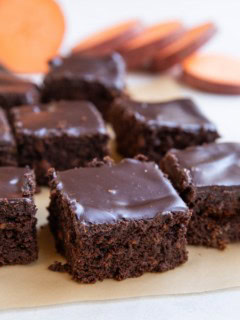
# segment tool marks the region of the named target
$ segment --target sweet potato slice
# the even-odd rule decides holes
[[[51,0],[0,0],[0,61],[8,68],[12,71],[20,73],[35,73],[47,71],[47,61],[51,58],[56,55],[61,44],[63,38],[65,26],[64,18],[59,6],[55,1]]]
[[[93,35],[86,38],[77,45],[77,46],[73,48],[73,53],[93,54],[94,55],[111,53],[124,43],[136,35],[144,29],[143,25],[140,20],[136,19],[132,19],[134,20],[129,20],[107,28],[99,32],[93,34]]]
[[[162,49],[171,43],[179,37],[183,32],[183,26],[181,22],[177,21],[168,21],[168,22],[156,24],[147,28],[137,36],[125,43],[122,47],[118,48],[119,52],[123,55],[129,69],[134,69],[141,68],[151,59],[154,54],[156,50]]]
[[[183,61],[187,57],[194,53],[198,49],[202,46],[214,35],[216,31],[216,26],[212,23],[207,23],[200,25],[191,29],[187,31],[179,38],[171,44],[164,49],[157,52],[152,61],[149,67],[152,71],[164,71],[177,64]]]
[[[183,81],[192,86],[201,90],[215,93],[226,94],[240,94],[240,59],[233,58],[225,56],[213,54],[197,54],[191,57],[190,57],[182,64],[183,70]]]

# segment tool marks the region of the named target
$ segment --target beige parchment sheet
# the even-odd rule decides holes
[[[91,285],[83,285],[73,282],[68,274],[58,273],[52,272],[47,269],[49,265],[55,261],[65,261],[62,257],[56,254],[52,237],[46,224],[46,220],[47,212],[45,208],[48,204],[49,193],[46,187],[41,193],[36,196],[36,201],[38,208],[38,217],[39,221],[38,226],[46,225],[38,230],[40,253],[38,261],[28,266],[13,266],[0,268],[0,309],[42,306],[82,301],[86,301],[128,298],[133,297],[176,294],[197,293],[240,286],[240,244],[230,245],[224,252],[213,249],[199,248],[189,247],[189,261],[180,267],[174,270],[159,274],[146,274],[138,278],[125,280],[120,282],[112,280],[107,280]],[[171,83],[171,79],[155,79],[151,84],[145,83],[135,87],[130,91],[134,96],[144,99],[154,99],[175,97],[181,95],[176,84]]]

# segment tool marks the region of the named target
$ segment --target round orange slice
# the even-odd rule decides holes
[[[183,70],[183,80],[189,85],[204,91],[223,94],[240,94],[240,59],[214,54],[197,54],[191,57],[190,57],[182,64]]]
[[[12,71],[22,73],[34,73],[45,72],[48,66],[47,61],[57,54],[63,38],[65,29],[65,23],[63,14],[58,4],[53,0],[6,0],[8,1],[0,0],[0,61],[8,68]]]
[[[124,44],[123,46],[118,49],[125,59],[126,62],[129,69],[135,69],[143,67],[151,59],[157,49],[158,50],[164,48],[178,38],[183,32],[183,26],[181,22],[177,21],[167,21],[169,22],[159,23],[149,27],[144,30],[138,35]]]
[[[200,25],[191,29],[187,31],[180,37],[175,41],[164,49],[163,50],[159,50],[153,58],[149,68],[153,71],[164,71],[177,64],[183,61],[187,57],[194,53],[198,49],[202,46],[215,34],[216,30],[214,23],[206,23],[201,25]]]
[[[116,25],[109,27],[86,38],[73,48],[73,53],[94,54],[106,54],[114,51],[126,41],[137,35],[139,32],[143,30],[143,26],[140,20],[136,19],[132,19]]]

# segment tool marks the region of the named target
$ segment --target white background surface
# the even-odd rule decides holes
[[[67,23],[67,31],[62,50],[65,54],[80,39],[89,33],[107,25],[129,18],[138,17],[149,23],[172,19],[181,19],[189,25],[193,25],[204,21],[211,20],[215,22],[219,29],[219,34],[202,50],[210,52],[216,52],[240,56],[240,42],[239,38],[240,28],[240,0],[234,0],[118,0],[59,0],[65,12]],[[240,288],[221,291],[190,295],[153,297],[101,302],[83,303],[32,309],[24,309],[0,312],[0,320],[13,319],[29,319],[33,320],[38,319],[95,319],[125,319],[137,320],[146,319],[186,319],[240,319]],[[182,88],[183,94],[194,98],[204,111],[217,125],[224,140],[229,141],[240,141],[240,98],[235,96],[225,96],[205,94],[186,88]],[[136,78],[135,76],[128,79],[130,84],[141,82],[159,81],[161,83],[162,76],[155,76],[153,80],[149,77]],[[159,84],[159,97],[162,88]]]

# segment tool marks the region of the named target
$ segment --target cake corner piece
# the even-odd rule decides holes
[[[0,166],[17,166],[17,148],[15,139],[11,131],[11,129],[7,119],[7,116],[2,108],[0,108]]]
[[[181,196],[188,205],[193,211],[192,217],[189,223],[187,237],[188,243],[194,245],[200,245],[222,249],[226,248],[227,244],[234,242],[240,241],[240,217],[239,213],[240,185],[239,165],[240,161],[240,144],[236,143],[212,143],[201,146],[190,147],[184,150],[170,150],[163,159],[161,165],[162,169],[166,173]]]
[[[37,210],[33,199],[33,195],[35,192],[35,177],[33,171],[27,168],[7,167],[0,167],[1,180],[0,183],[0,206],[1,210],[0,223],[0,266],[19,264],[27,264],[36,260],[38,256],[38,251],[36,225],[36,219],[35,215]]]
[[[30,81],[17,76],[5,67],[1,65],[0,68],[0,84],[1,82],[0,91],[0,106],[7,112],[8,116],[10,111],[13,107],[16,107],[27,104],[33,104],[39,102],[40,98],[40,91],[37,85]]]

